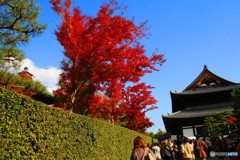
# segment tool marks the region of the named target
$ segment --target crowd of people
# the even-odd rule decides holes
[[[147,146],[144,145],[144,140],[140,137],[136,137],[134,141],[134,147],[131,156],[130,160],[205,160],[215,156],[219,156],[219,159],[223,159],[226,158],[226,154],[219,154],[222,153],[239,153],[231,156],[231,155],[226,159],[240,160],[240,143],[235,143],[228,137],[223,137],[219,136],[214,139],[208,138],[201,138],[198,134],[195,139],[191,139],[182,136],[178,136],[176,140],[172,141],[167,139],[161,142],[162,143],[147,144]]]

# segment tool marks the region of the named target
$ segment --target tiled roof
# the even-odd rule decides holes
[[[203,70],[193,82],[186,87],[184,91],[186,91],[190,89],[191,87],[192,89],[192,87],[204,74],[208,72],[208,74],[209,72],[212,76],[217,77],[226,83],[230,85],[232,85],[236,84],[236,83],[229,81],[215,74],[209,70],[208,69],[206,65],[205,64]]]
[[[192,107],[188,107],[180,111],[172,113],[173,114],[163,115],[163,118],[177,119],[180,118],[191,118],[204,117],[213,116],[218,112],[228,111],[232,111],[233,109],[230,107],[234,104],[231,102],[227,103],[215,104],[210,105],[198,106]]]
[[[208,93],[217,92],[231,90],[235,89],[240,88],[240,84],[239,83],[235,85],[226,86],[222,87],[218,87],[214,88],[215,87],[211,88],[207,88],[200,90],[201,89],[197,90],[193,90],[180,92],[171,92],[171,94],[180,95],[186,95],[199,94]]]

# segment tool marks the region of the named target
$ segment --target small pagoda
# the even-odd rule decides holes
[[[23,71],[19,73],[18,74],[26,79],[28,79],[33,80],[33,76],[34,78],[33,74],[32,74],[28,71],[28,67],[25,67]]]
[[[30,90],[33,92],[29,92],[33,95],[30,95],[31,98],[44,103],[50,105],[54,103],[54,98],[52,94],[53,93],[45,92],[38,92],[35,90]],[[18,73],[20,76],[24,78],[29,80],[33,80],[34,77],[35,76],[28,71],[28,67],[25,67],[23,71]],[[29,95],[25,93],[25,95],[26,95],[30,96]]]
[[[163,115],[162,118],[167,132],[169,132],[173,135],[182,135],[188,137],[192,137],[198,134],[205,135],[203,128],[203,125],[205,117],[210,117],[216,115],[217,112],[232,111],[232,107],[233,103],[231,97],[231,92],[235,89],[240,88],[240,83],[235,83],[224,79],[208,70],[207,66],[205,65],[202,72],[199,75],[193,82],[182,91],[174,92],[170,92],[172,103],[172,113],[167,115]]]

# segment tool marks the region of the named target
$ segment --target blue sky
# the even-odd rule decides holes
[[[153,34],[148,38],[141,41],[147,51],[146,54],[150,56],[155,49],[159,48],[159,54],[164,54],[167,61],[160,69],[161,70],[147,75],[141,80],[154,87],[152,95],[158,100],[158,109],[148,112],[147,116],[156,124],[147,130],[155,132],[159,129],[165,129],[161,116],[171,113],[171,104],[170,91],[180,91],[186,88],[198,75],[206,64],[209,70],[222,77],[233,82],[240,83],[240,23],[240,0],[195,0],[170,0],[118,0],[120,4],[128,6],[125,16],[130,19],[134,16],[136,25],[148,19],[149,33]],[[60,62],[63,58],[63,49],[59,44],[54,34],[54,31],[60,23],[59,17],[55,12],[51,10],[48,0],[35,0],[42,8],[40,18],[40,22],[47,24],[48,28],[42,35],[31,39],[31,43],[22,47],[25,52],[27,60],[26,65],[29,65],[29,71],[35,74],[36,79],[40,80],[50,88],[55,88],[56,76],[59,72]],[[74,0],[74,6],[79,6],[84,14],[94,17],[102,2],[107,2],[107,0]],[[42,76],[37,75],[42,72]]]

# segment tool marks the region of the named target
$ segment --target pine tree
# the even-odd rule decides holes
[[[13,67],[18,68],[18,62],[24,58],[24,54],[22,50],[18,49],[19,45],[26,44],[30,42],[30,37],[35,36],[41,34],[44,29],[46,29],[46,25],[40,24],[38,21],[38,19],[40,8],[33,0],[0,0],[0,67],[6,69]]]

